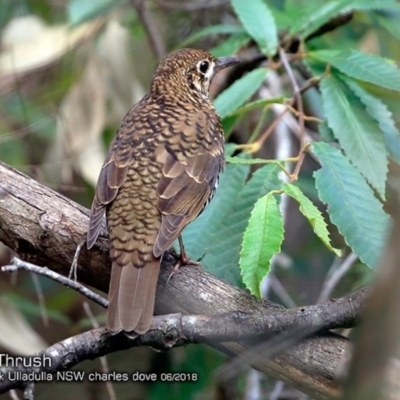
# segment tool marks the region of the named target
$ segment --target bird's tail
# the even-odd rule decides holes
[[[160,259],[155,257],[151,254],[150,258],[143,267],[139,268],[134,266],[132,261],[123,266],[118,265],[115,261],[112,265],[111,278],[109,292],[109,306],[107,316],[107,328],[113,332],[124,331],[138,334],[142,334],[148,331],[150,327],[154,310],[155,295],[157,282],[160,268]]]

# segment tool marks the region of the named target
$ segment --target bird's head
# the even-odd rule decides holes
[[[166,90],[169,92],[173,91],[178,97],[180,93],[198,98],[208,99],[210,83],[213,76],[219,71],[225,68],[241,62],[237,57],[222,57],[218,58],[205,51],[196,49],[181,49],[170,54],[161,61],[157,68],[153,78],[152,89],[161,92]]]

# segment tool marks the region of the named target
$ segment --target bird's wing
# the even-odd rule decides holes
[[[125,125],[123,124],[119,130],[110,148],[99,176],[94,199],[92,205],[88,232],[87,233],[87,248],[90,249],[96,241],[100,231],[102,219],[106,211],[106,207],[115,199],[119,189],[125,182],[128,170],[128,165],[131,158],[132,151],[129,146],[124,146],[121,142],[126,135],[124,135]]]
[[[157,187],[158,201],[158,208],[162,215],[162,223],[153,249],[154,257],[161,256],[173,243],[180,234],[184,227],[198,216],[207,204],[215,189],[218,182],[218,177],[225,164],[224,157],[224,141],[219,118],[214,113],[210,116],[205,113],[199,113],[198,118],[192,119],[190,125],[187,120],[177,123],[173,130],[187,137],[197,138],[189,147],[185,148],[186,143],[192,142],[181,137],[175,146],[173,142],[170,146],[164,146],[157,155],[157,161],[163,164],[162,174]]]

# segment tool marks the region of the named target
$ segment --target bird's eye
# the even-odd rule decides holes
[[[204,74],[208,71],[209,65],[208,61],[201,61],[199,65],[199,71],[203,74]]]

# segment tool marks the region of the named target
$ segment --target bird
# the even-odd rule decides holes
[[[106,217],[110,246],[110,257],[112,263],[106,326],[109,331],[116,333],[123,331],[135,336],[144,334],[150,329],[154,308],[156,287],[163,254],[179,239],[181,250],[180,265],[191,263],[184,250],[181,234],[182,230],[201,213],[213,197],[219,181],[219,175],[225,166],[224,145],[224,134],[221,121],[209,97],[209,90],[212,77],[221,70],[240,62],[237,57],[216,57],[203,50],[185,48],[173,52],[160,61],[155,71],[147,94],[128,111],[111,144],[99,176],[91,209],[89,227],[86,240],[87,248],[91,249],[98,238],[104,215]]]

